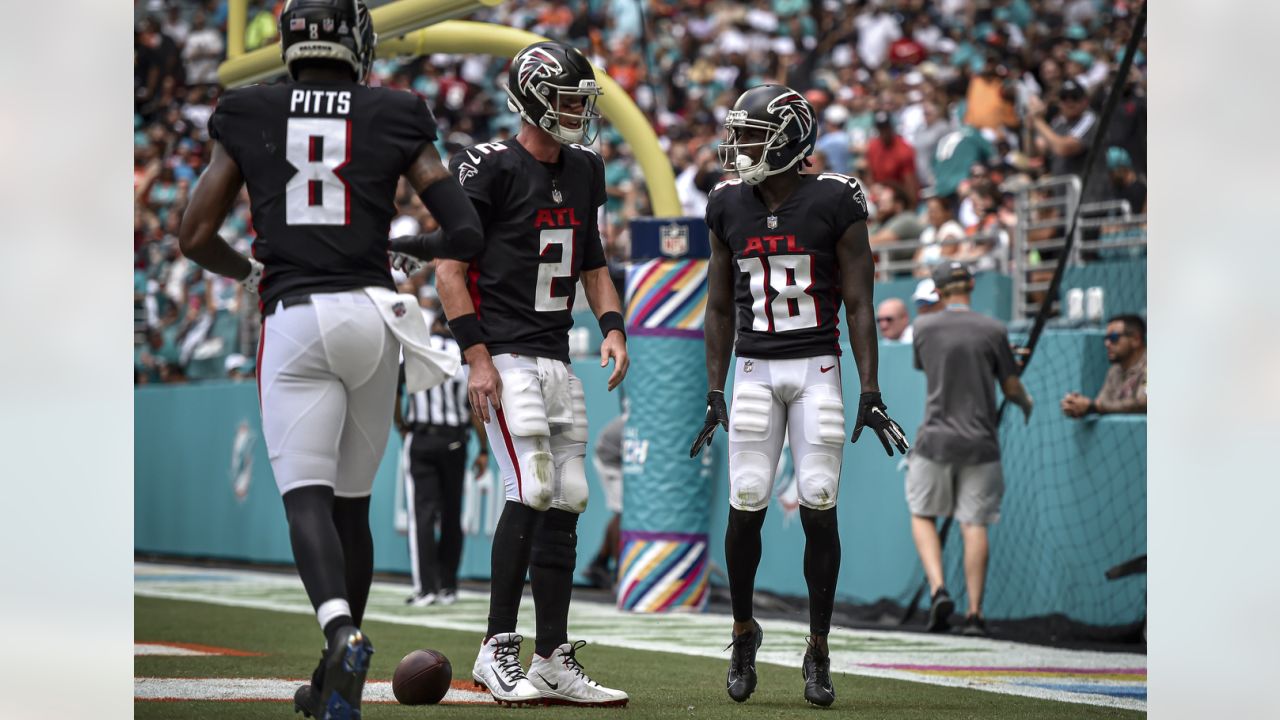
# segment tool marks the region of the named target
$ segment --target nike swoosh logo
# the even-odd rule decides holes
[[[504,692],[510,692],[514,690],[516,684],[509,684],[505,682],[500,674],[494,671],[493,675],[496,681]]]
[[[834,366],[820,367],[820,371],[821,373],[825,373],[833,369],[836,366],[832,365]]]
[[[475,154],[468,150],[467,154],[473,163],[479,164],[481,161],[483,159],[475,155]]]
[[[547,685],[549,687],[553,690],[558,690],[558,684],[552,682],[548,680],[539,672],[538,675]]]

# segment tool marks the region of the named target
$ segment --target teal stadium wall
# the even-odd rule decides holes
[[[992,554],[986,611],[993,618],[1020,618],[1058,613],[1095,625],[1121,625],[1140,620],[1145,612],[1145,575],[1108,583],[1102,576],[1107,567],[1146,551],[1145,417],[1106,418],[1085,422],[1068,421],[1057,411],[1057,400],[1070,388],[1096,393],[1106,369],[1098,330],[1048,330],[1036,354],[1055,361],[1033,363],[1024,379],[1038,404],[1030,427],[1007,416],[1002,434],[1009,477],[1002,521],[992,529]],[[141,553],[279,563],[292,563],[284,515],[261,438],[255,384],[219,381],[196,385],[139,387],[135,393],[135,549]],[[861,604],[887,598],[904,601],[922,577],[911,539],[900,458],[889,459],[873,436],[865,434],[858,444],[846,446],[839,508],[843,555],[838,597]],[[802,573],[803,534],[794,505],[781,483],[768,513],[758,587],[794,597],[807,594]],[[910,346],[881,344],[879,380],[891,413],[913,438],[922,419],[925,387],[923,375],[913,369]],[[378,571],[408,573],[407,539],[394,530],[395,470],[399,441],[393,437],[374,484],[372,520]],[[596,431],[620,411],[617,394],[604,392],[608,371],[589,358],[572,364],[586,386],[592,452]],[[710,532],[712,561],[724,568],[723,539],[727,512],[726,443],[722,432],[716,439]],[[580,523],[578,570],[583,571],[596,551],[609,515],[592,465],[586,463],[592,500]],[[490,539],[482,533],[466,537],[461,575],[478,579],[488,578]],[[1008,278],[990,277],[990,292],[974,301],[979,310],[1006,304]],[[852,401],[860,390],[844,330],[844,396]],[[1053,448],[1055,461],[1014,477],[1010,469],[1044,448]],[[251,480],[241,498],[234,490],[235,467],[252,456]],[[877,298],[909,295],[913,282],[877,287]],[[236,453],[237,430],[243,426],[252,446]],[[700,417],[671,418],[696,433]],[[959,542],[948,544],[948,570],[955,566]]]

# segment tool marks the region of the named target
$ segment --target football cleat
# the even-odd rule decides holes
[[[318,717],[322,714],[319,691],[322,684],[327,653],[322,650],[319,662],[313,673],[310,684],[300,686],[295,693],[295,702],[294,709],[296,713],[301,712],[306,718]]]
[[[295,712],[300,712],[307,717],[315,717],[321,720],[361,720],[361,697],[373,649],[371,644],[361,631],[352,625],[339,629],[336,637],[340,638],[340,642],[324,654],[320,665],[313,674],[311,685],[302,685],[295,694]]]
[[[584,707],[621,707],[627,704],[629,697],[626,692],[602,686],[585,674],[584,669],[576,657],[576,651],[585,645],[585,641],[565,643],[557,647],[547,659],[535,653],[531,661],[528,678],[548,705],[566,705]]]
[[[454,604],[457,600],[457,590],[442,589],[436,599],[436,604],[443,606],[448,606]]]
[[[427,593],[411,595],[405,601],[406,605],[413,607],[426,607],[437,603],[439,598],[436,593],[427,592]]]
[[[826,707],[832,705],[835,699],[835,694],[830,675],[830,659],[828,653],[819,653],[811,639],[807,638],[808,646],[802,662],[802,672],[805,682],[804,694],[806,701],[817,706]]]
[[[756,654],[763,641],[763,632],[759,623],[753,620],[754,630],[734,636],[730,645],[732,649],[731,661],[726,680],[728,695],[736,702],[745,702],[753,693],[757,683],[757,677],[755,665]]]
[[[496,634],[484,642],[473,667],[473,680],[476,687],[486,689],[498,704],[512,706],[534,704],[543,704],[542,695],[526,676],[520,663],[520,645],[523,639],[521,635],[513,632]]]

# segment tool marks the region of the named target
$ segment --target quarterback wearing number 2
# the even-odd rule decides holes
[[[803,664],[806,701],[824,707],[834,702],[827,642],[840,560],[836,508],[845,432],[838,336],[838,312],[843,301],[861,388],[852,441],[869,425],[890,456],[909,447],[900,427],[888,417],[877,384],[877,341],[872,308],[873,260],[869,249],[865,195],[857,179],[839,174],[801,175],[800,167],[815,145],[815,111],[801,95],[786,86],[764,85],[743,92],[725,119],[726,137],[719,150],[726,169],[739,175],[720,183],[710,194],[706,214],[711,243],[705,323],[708,405],[704,424],[691,449],[691,457],[710,444],[718,424],[729,433],[730,514],[726,534],[726,555],[734,619],[732,655],[726,686],[732,700],[747,701],[756,686],[755,656],[764,636],[752,613],[754,578],[761,554],[761,530],[784,440],[788,437],[796,470],[801,519],[806,536],[804,567],[810,595],[811,635]],[[727,411],[723,391],[732,348],[737,350],[731,416]]]

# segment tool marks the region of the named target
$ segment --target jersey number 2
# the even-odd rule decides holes
[[[809,293],[812,283],[811,256],[793,254],[764,257],[743,258],[738,261],[741,271],[750,274],[749,285],[753,300],[753,331],[781,332],[811,328],[819,325],[818,309],[815,298]],[[771,303],[767,298],[767,287],[773,289],[775,296]]]
[[[535,294],[535,310],[540,312],[563,311],[568,309],[570,296],[553,296],[553,281],[558,278],[567,278],[572,276],[573,244],[573,229],[569,228],[543,229],[539,235],[539,256],[545,256],[549,247],[559,245],[561,249],[560,261],[556,262],[544,262],[539,264]]]
[[[349,120],[310,118],[290,118],[288,122],[286,158],[298,170],[286,184],[286,221],[288,225],[347,225],[349,220],[350,190],[346,183],[337,173],[350,159]]]

